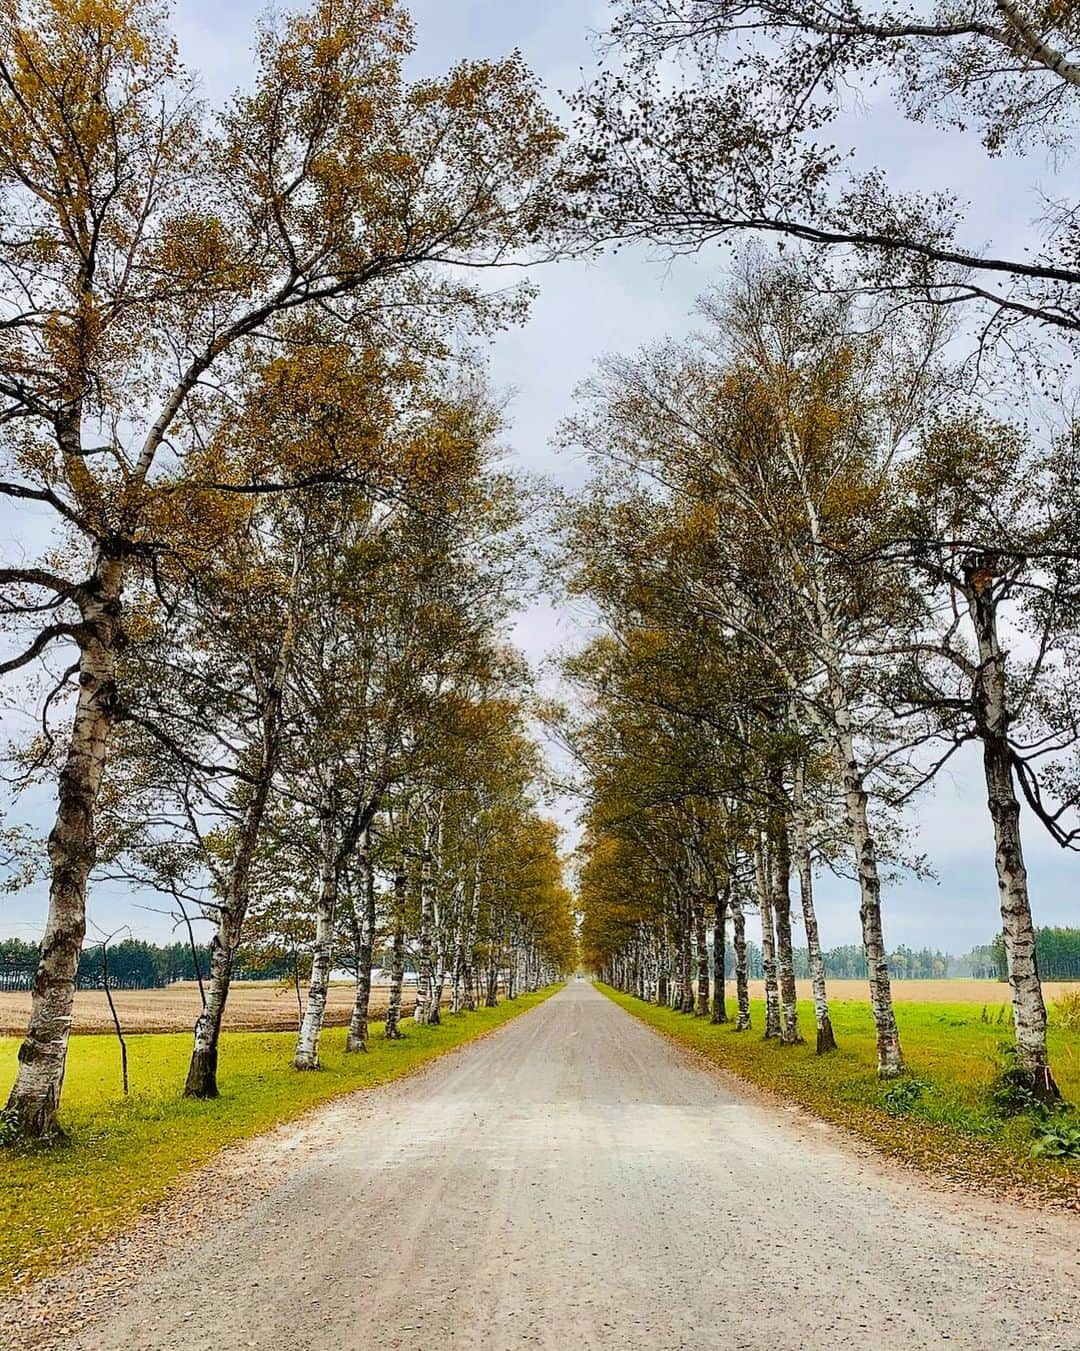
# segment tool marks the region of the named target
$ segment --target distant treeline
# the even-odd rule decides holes
[[[1062,927],[1048,927],[1036,930],[1036,962],[1041,979],[1064,981],[1080,980],[1080,928]],[[1006,955],[1003,935],[999,933],[991,945],[998,977],[1001,981],[1007,979]]]
[[[960,957],[927,948],[914,950],[902,945],[888,955],[889,973],[894,979],[940,979],[959,977],[1007,980],[1004,938],[999,934],[992,943],[977,947]],[[1044,980],[1080,981],[1080,928],[1053,927],[1036,930],[1036,954],[1040,975]],[[862,945],[841,945],[822,953],[827,976],[842,979],[862,979],[868,976]],[[750,979],[763,979],[762,954],[758,944],[747,942],[747,953]],[[809,979],[808,955],[805,949],[794,950],[795,975],[801,979]],[[726,953],[726,974],[733,979],[735,967],[734,950],[729,942]]]
[[[195,959],[190,944],[179,942],[161,946],[130,938],[108,948],[110,985],[117,989],[143,989],[163,987],[171,983],[196,979]],[[956,976],[1006,980],[1004,938],[999,934],[991,944],[979,947],[960,957],[927,948],[914,950],[902,945],[889,954],[889,974],[896,979],[941,979]],[[1080,980],[1080,928],[1053,927],[1037,930],[1037,963],[1043,980]],[[30,989],[38,961],[38,946],[13,938],[0,941],[0,990]],[[233,979],[277,979],[293,975],[293,956],[243,952]],[[841,945],[824,952],[823,959],[827,976],[842,979],[862,979],[868,976],[862,945]],[[102,952],[99,944],[84,948],[78,970],[77,989],[102,988]],[[748,941],[747,950],[750,979],[763,979],[762,956],[759,945]],[[799,948],[794,951],[795,974],[799,979],[810,979],[807,950]],[[202,974],[207,975],[210,949],[201,945],[195,949]],[[726,957],[727,976],[734,978],[734,952],[729,942]]]
[[[190,944],[179,942],[161,946],[129,938],[108,947],[109,984],[115,989],[145,989],[162,987],[177,981],[196,980],[196,957],[204,978],[209,966],[209,947],[198,946],[193,954]],[[38,961],[38,946],[13,938],[0,941],[0,990],[22,990],[31,988]],[[273,979],[292,974],[292,959],[289,955],[273,957],[251,953],[242,954],[233,975],[234,980]],[[87,946],[81,954],[76,983],[77,989],[97,989],[103,986],[103,953],[99,944]]]
[[[948,954],[926,949],[915,951],[902,946],[889,955],[889,971],[894,978],[915,979],[940,979],[955,973],[961,962]],[[843,979],[860,979],[868,976],[862,945],[842,945],[824,952],[822,957],[828,977]],[[747,955],[750,979],[763,979],[762,953],[758,945],[748,940]],[[810,979],[808,955],[806,949],[796,948],[793,953],[795,974],[798,979]],[[963,972],[992,978],[998,974],[993,957],[988,948],[984,969]],[[735,970],[735,959],[733,946],[729,942],[726,951],[726,974],[733,979]]]

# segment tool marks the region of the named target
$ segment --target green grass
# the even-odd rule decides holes
[[[753,1030],[743,1033],[650,1004],[598,984],[609,998],[659,1031],[728,1070],[856,1134],[895,1158],[965,1184],[992,1188],[1017,1187],[1030,1194],[1080,1206],[1080,1162],[1052,1161],[1032,1157],[1032,1122],[1025,1116],[1003,1119],[989,1105],[988,1090],[1012,1037],[1008,1026],[982,1022],[978,1005],[897,1003],[896,1010],[907,1065],[918,1086],[887,1097],[891,1087],[876,1077],[874,1031],[868,1005],[854,1002],[832,1003],[831,1013],[839,1049],[819,1058],[810,1044],[788,1048],[762,1038],[763,1002],[752,1001]],[[1050,1029],[1051,1062],[1063,1094],[1071,1103],[1080,1104],[1080,1033]],[[798,1005],[802,1035],[813,1039],[813,1008],[809,1002]]]
[[[220,1147],[255,1135],[340,1095],[386,1083],[497,1027],[544,1000],[556,987],[470,1014],[446,1015],[440,1027],[419,1027],[408,1021],[401,1041],[383,1041],[381,1024],[375,1024],[368,1054],[344,1055],[345,1028],[324,1032],[319,1073],[298,1073],[289,1066],[296,1039],[293,1033],[233,1032],[222,1035],[219,1080],[221,1098],[207,1103],[182,1098],[181,1092],[191,1047],[190,1033],[133,1035],[128,1038],[131,1094],[125,1101],[120,1090],[119,1045],[107,1036],[76,1036],[71,1039],[61,1119],[70,1141],[49,1149],[0,1149],[0,1288],[43,1273],[130,1222],[141,1208],[161,1199],[182,1174],[207,1161]],[[0,1076],[13,1080],[18,1040],[0,1038]]]

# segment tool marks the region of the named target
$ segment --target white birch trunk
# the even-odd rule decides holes
[[[751,1015],[749,993],[749,977],[745,927],[745,915],[741,896],[737,890],[733,888],[730,899],[733,927],[733,945],[735,956],[735,969],[737,1006],[736,1033],[751,1029]]]
[[[434,840],[434,832],[429,820],[422,856],[420,882],[420,920],[418,938],[418,961],[417,1000],[413,1020],[420,1025],[438,1023],[439,1019],[435,998],[436,977],[434,889],[432,851]]]
[[[122,641],[121,604],[123,565],[119,559],[100,554],[81,603],[83,639],[80,644],[78,694],[69,745],[59,778],[57,815],[47,843],[51,874],[47,919],[33,991],[27,1033],[19,1049],[17,1076],[2,1114],[23,1137],[46,1139],[62,1135],[57,1120],[73,1013],[75,980],[86,927],[86,886],[95,858],[95,811],[115,717],[117,656]]]
[[[369,1032],[369,1017],[372,963],[376,929],[376,909],[375,880],[370,848],[370,830],[365,830],[361,843],[359,860],[361,879],[361,889],[359,911],[354,917],[358,938],[356,953],[356,994],[345,1045],[346,1053],[366,1052]]]
[[[839,739],[843,768],[844,795],[848,822],[854,846],[860,887],[860,919],[869,980],[871,1008],[875,1022],[878,1075],[884,1078],[896,1077],[905,1071],[893,1004],[881,915],[879,875],[875,842],[868,821],[868,797],[862,785],[850,733],[844,730]]]
[[[678,947],[679,961],[678,974],[679,986],[677,1007],[680,1012],[692,1014],[694,1010],[692,947],[692,908],[688,893],[685,887],[681,891],[678,902]]]
[[[881,887],[875,841],[869,824],[868,796],[856,753],[853,720],[842,672],[841,646],[822,580],[822,538],[816,504],[805,482],[795,434],[791,431],[789,448],[793,465],[802,482],[806,512],[814,546],[811,555],[800,563],[805,567],[832,712],[831,725],[821,727],[831,738],[843,791],[847,821],[852,842],[860,891],[860,916],[864,951],[867,963],[871,1008],[875,1024],[878,1075],[884,1079],[901,1075],[905,1069],[892,999],[881,913]],[[811,705],[811,715],[818,718]]]
[[[402,992],[404,976],[406,908],[408,883],[405,858],[401,857],[395,871],[393,885],[393,928],[391,962],[391,981],[387,1014],[384,1026],[384,1039],[399,1039],[402,1034],[400,1028],[402,1008]]]
[[[1009,742],[1004,654],[997,634],[996,607],[992,589],[992,568],[981,568],[977,559],[966,568],[969,607],[979,647],[979,671],[973,688],[976,722],[982,742],[985,779],[995,841],[995,861],[1008,974],[1012,998],[1016,1052],[1020,1067],[1030,1076],[1032,1090],[1043,1100],[1056,1100],[1060,1095],[1048,1062],[1046,1009],[1036,962],[1036,942],[1019,822],[1020,808],[1016,794]]]
[[[783,1045],[801,1044],[802,1040],[798,1028],[797,989],[795,980],[791,923],[790,879],[790,849],[786,814],[781,803],[783,787],[778,775],[774,784],[774,803],[771,822],[769,859],[771,865],[772,907],[776,927],[777,959],[779,974],[780,1040]]]
[[[337,870],[338,858],[336,822],[328,812],[321,823],[320,855],[321,859],[320,882],[316,905],[316,929],[312,952],[312,967],[304,1014],[298,1034],[293,1064],[297,1070],[315,1070],[319,1068],[319,1043],[324,1022],[333,954],[334,924],[337,893]]]
[[[711,1020],[713,1024],[723,1024],[728,1022],[726,1003],[726,917],[728,905],[728,883],[721,886],[716,891],[713,939],[713,999]]]
[[[766,1040],[780,1036],[779,988],[777,974],[776,949],[771,890],[769,880],[769,867],[760,838],[756,836],[754,848],[754,864],[762,931],[762,961],[765,990],[765,1027],[763,1035]]]
[[[695,892],[693,904],[695,943],[697,960],[696,1014],[700,1017],[708,1017],[710,1013],[710,987],[709,956],[707,946],[707,933],[704,898],[699,892]]]
[[[881,914],[881,887],[875,840],[869,824],[868,796],[856,753],[852,719],[839,665],[839,650],[831,620],[821,604],[821,626],[826,655],[828,686],[833,712],[832,738],[843,791],[846,817],[854,852],[860,892],[860,916],[864,952],[867,964],[871,1009],[875,1023],[878,1075],[883,1078],[898,1077],[905,1070],[893,1003]]]
[[[463,909],[460,936],[455,967],[455,994],[453,1012],[475,1011],[476,1007],[474,955],[475,938],[481,899],[481,871],[478,857],[475,865],[469,902]]]
[[[815,1012],[817,1054],[822,1054],[837,1048],[832,1026],[827,995],[826,978],[813,895],[813,874],[805,805],[805,768],[800,760],[795,766],[793,801],[797,866]]]

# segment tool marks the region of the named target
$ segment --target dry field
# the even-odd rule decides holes
[[[893,996],[897,1002],[930,1003],[965,1003],[992,1006],[1010,1003],[1010,989],[1006,982],[966,978],[935,980],[920,980],[898,979],[892,981]],[[868,996],[867,981],[859,979],[828,979],[829,998],[838,1001],[866,1001]],[[1049,1003],[1067,990],[1080,988],[1075,983],[1043,982],[1044,996]],[[799,980],[797,984],[799,999],[813,999],[810,981]],[[764,999],[764,984],[760,981],[750,981],[751,997]]]
[[[191,1029],[201,1006],[196,982],[179,982],[163,989],[114,992],[114,998],[124,1032],[173,1032]],[[227,1030],[286,1031],[298,1026],[298,1008],[295,988],[274,983],[238,982],[231,990],[224,1018]],[[75,995],[75,1033],[113,1032],[113,1026],[103,991],[80,991]],[[20,1035],[25,1029],[31,998],[27,992],[0,992],[0,1035]],[[328,1026],[343,1026],[349,1022],[355,987],[345,983],[331,985],[328,1007]],[[380,1017],[387,1007],[388,987],[377,987],[372,990],[371,1009],[373,1017]],[[415,999],[415,989],[405,988],[402,1007],[411,1012]]]
[[[116,992],[114,997],[125,1032],[172,1032],[190,1029],[199,1011],[198,988],[194,982],[180,982],[164,989]],[[298,1012],[295,989],[271,983],[239,982],[231,990],[224,1026],[232,1030],[285,1031],[297,1026]],[[892,983],[896,1001],[924,1003],[966,1003],[995,1006],[1009,1003],[1009,986],[1003,982],[968,979],[945,980],[897,980]],[[112,1032],[113,1027],[103,992],[85,991],[76,994],[74,1031],[80,1033]],[[24,1031],[31,1001],[28,993],[0,992],[0,1035],[19,1035]],[[328,1008],[328,1025],[342,1026],[348,1023],[354,992],[350,983],[332,985]],[[834,1000],[867,1001],[866,981],[837,979],[829,981],[829,995]],[[386,986],[372,990],[371,1013],[378,1018],[385,1010],[389,993]],[[1043,986],[1048,1002],[1075,985],[1047,981]],[[411,1012],[415,998],[415,989],[406,988],[403,994],[404,1008]],[[799,998],[810,999],[813,994],[808,981],[798,981]],[[751,982],[751,997],[764,998],[763,982]],[[734,996],[733,982],[729,982],[729,998]]]

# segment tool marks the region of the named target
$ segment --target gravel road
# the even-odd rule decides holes
[[[412,1348],[696,1348],[766,1351],[948,1347],[984,1350],[1080,1347],[1080,1229],[1072,1219],[941,1193],[850,1151],[831,1130],[744,1100],[583,982],[574,981],[555,998],[423,1073],[330,1110],[333,1126],[317,1151],[307,1149],[262,1196],[198,1242],[142,1275],[72,1347],[225,1351],[247,1347],[313,1351]]]

